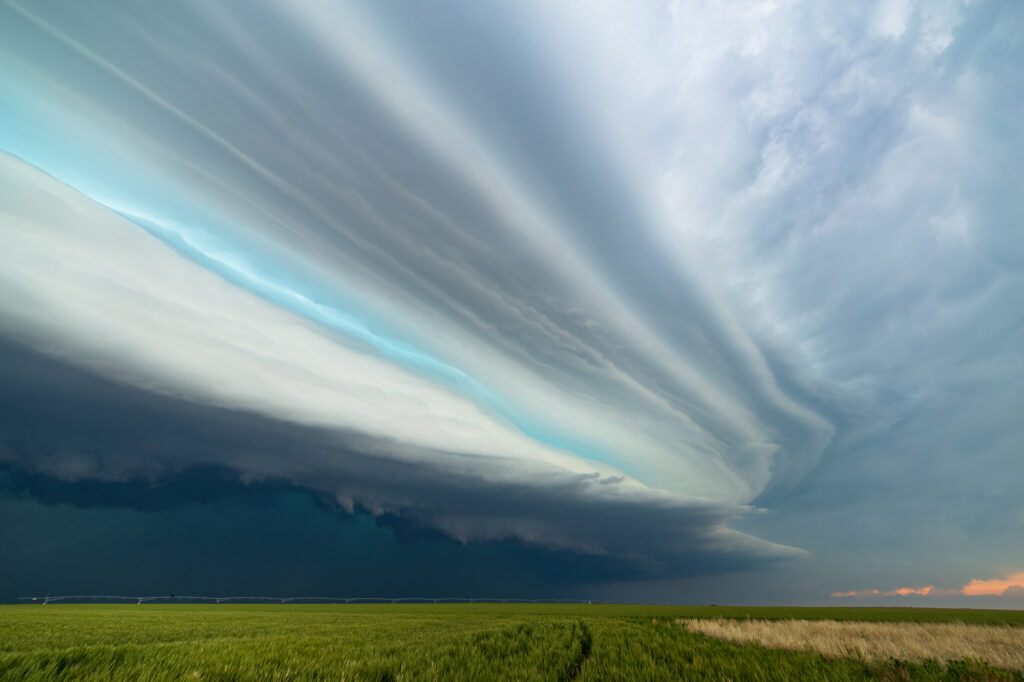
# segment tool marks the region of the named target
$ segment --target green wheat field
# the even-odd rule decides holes
[[[771,680],[1023,680],[1024,674],[993,668],[981,660],[937,661],[872,660],[865,658],[827,658],[817,654],[745,645],[710,638],[687,629],[677,621],[693,618],[840,620],[906,622],[943,622],[1024,627],[1023,611],[917,609],[714,607],[539,604],[261,605],[49,605],[0,606],[0,678],[20,680],[248,680]]]

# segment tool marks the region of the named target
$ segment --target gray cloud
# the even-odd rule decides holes
[[[344,8],[310,2],[67,7],[12,2],[3,7],[0,147],[53,176],[52,183],[8,158],[5,176],[23,189],[1,194],[7,251],[0,324],[2,335],[134,390],[216,411],[274,423],[274,448],[197,448],[187,436],[138,457],[71,454],[71,440],[35,452],[28,430],[6,454],[13,466],[81,479],[166,475],[180,466],[214,465],[321,490],[380,514],[402,514],[463,540],[511,537],[550,546],[666,558],[675,550],[760,552],[723,524],[806,548],[844,584],[807,587],[825,593],[846,589],[858,571],[867,585],[946,583],[1015,569],[1021,507],[1012,484],[1024,435],[1017,414],[1024,371],[1022,222],[1016,167],[1024,147],[1018,124],[1023,100],[1021,9],[997,2],[879,3],[855,6],[664,3],[639,9],[610,3],[467,6],[456,1],[422,8]],[[937,575],[924,581],[911,574],[924,556]],[[768,512],[741,519],[748,503]]]
[[[760,378],[735,360],[737,343],[684,275],[665,265],[645,234],[642,211],[610,190],[617,178],[587,172],[588,158],[579,159],[546,194],[568,197],[566,206],[551,207],[516,183],[521,173],[444,117],[452,112],[380,47],[367,37],[324,44],[309,24],[323,25],[315,4],[300,8],[298,21],[268,7],[227,18],[218,9],[181,7],[168,15],[138,17],[118,11],[72,18],[27,8],[12,20],[45,41],[24,48],[80,55],[45,72],[55,83],[81,79],[109,100],[132,104],[124,108],[95,103],[95,141],[106,155],[130,161],[143,148],[166,194],[110,172],[105,179],[61,158],[62,178],[114,208],[171,218],[197,231],[196,222],[216,212],[216,228],[251,249],[253,233],[274,241],[275,260],[298,259],[306,273],[319,273],[323,285],[373,316],[376,327],[415,342],[509,398],[514,421],[563,444],[577,442],[639,478],[657,475],[662,484],[692,494],[743,501],[766,485],[774,453],[792,449],[813,460],[831,429],[812,415],[794,414],[764,398]],[[105,32],[120,27],[130,49],[148,55],[141,71],[106,54]],[[193,44],[169,41],[193,23],[203,28]],[[133,130],[133,151],[107,132],[116,120],[116,131]],[[42,151],[21,143],[22,158],[41,160]],[[337,29],[359,34],[349,19],[334,17]],[[540,159],[575,158],[578,146],[564,154],[543,153]],[[15,60],[28,70],[39,64],[19,54]],[[244,127],[229,112],[246,111]],[[45,78],[30,87],[46,92]]]
[[[86,505],[157,509],[183,503],[215,501],[219,495],[260,494],[266,485],[287,485],[315,492],[320,500],[342,513],[364,512],[416,533],[440,532],[461,542],[514,540],[540,547],[627,559],[656,572],[676,572],[695,560],[710,566],[746,562],[757,563],[801,555],[798,551],[728,530],[724,524],[738,513],[727,506],[642,495],[620,487],[621,479],[593,474],[575,475],[553,468],[535,467],[524,472],[522,462],[436,452],[401,458],[411,447],[355,433],[303,427],[249,413],[199,405],[120,385],[16,345],[4,344],[0,365],[3,442],[0,446],[0,462],[12,472],[44,477],[26,488],[42,500],[75,502]],[[64,496],[48,497],[46,491],[62,491]],[[495,469],[507,472],[496,481]]]

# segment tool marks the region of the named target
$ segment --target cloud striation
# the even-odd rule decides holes
[[[67,482],[159,481],[210,466],[247,482],[276,481],[314,492],[340,509],[396,518],[464,542],[499,541],[676,566],[710,556],[756,562],[820,552],[849,567],[849,553],[914,541],[917,552],[936,552],[934,499],[961,498],[952,524],[964,553],[978,541],[1002,546],[994,532],[972,538],[985,515],[1021,513],[995,472],[1015,468],[1024,430],[1012,418],[1024,376],[1022,200],[1010,190],[1023,143],[1014,123],[1022,110],[1020,10],[996,3],[895,3],[843,8],[791,2],[746,5],[669,2],[647,6],[441,3],[429,8],[350,7],[327,2],[61,6],[12,1],[0,5],[0,232],[0,329],[5,412],[0,458],[6,468]],[[981,568],[955,562],[927,582],[947,584],[1023,558],[984,550]],[[853,517],[845,541],[814,529],[813,519],[837,527]],[[909,561],[876,584],[918,580]],[[901,514],[902,526],[881,529],[875,515]],[[963,501],[994,490],[988,506]]]

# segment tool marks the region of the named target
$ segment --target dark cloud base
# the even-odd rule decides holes
[[[733,558],[699,559],[667,569],[620,557],[587,555],[528,546],[516,540],[462,544],[400,517],[350,513],[332,508],[307,491],[279,484],[240,485],[227,471],[192,470],[155,485],[85,481],[71,483],[33,474],[7,470],[0,472],[0,507],[12,521],[0,535],[10,559],[0,571],[0,601],[38,594],[177,594],[277,596],[328,596],[546,598],[603,598],[601,584],[748,569],[750,563]]]
[[[0,501],[7,519],[3,546],[11,548],[0,598],[12,599],[27,593],[175,592],[316,595],[482,596],[587,597],[586,585],[748,570],[774,560],[754,546],[713,547],[730,513],[712,506],[694,508],[588,498],[588,487],[603,485],[586,476],[557,481],[545,488],[487,482],[416,463],[367,454],[380,444],[247,414],[210,408],[114,383],[12,343],[0,343]],[[514,532],[477,542],[460,543],[441,530],[462,523],[492,524],[507,520],[511,529],[543,523],[544,542],[528,542]],[[552,546],[561,537],[581,537],[598,551],[583,552]],[[335,492],[342,489],[355,503],[347,509],[339,503]]]

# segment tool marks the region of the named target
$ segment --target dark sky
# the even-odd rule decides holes
[[[1024,157],[1024,9],[1012,3],[729,4],[440,2],[412,7],[348,6],[320,0],[157,4],[12,2],[0,5],[0,417],[1,599],[57,592],[566,597],[654,601],[1018,605],[1024,588],[1024,304],[1024,208],[1017,160]]]

